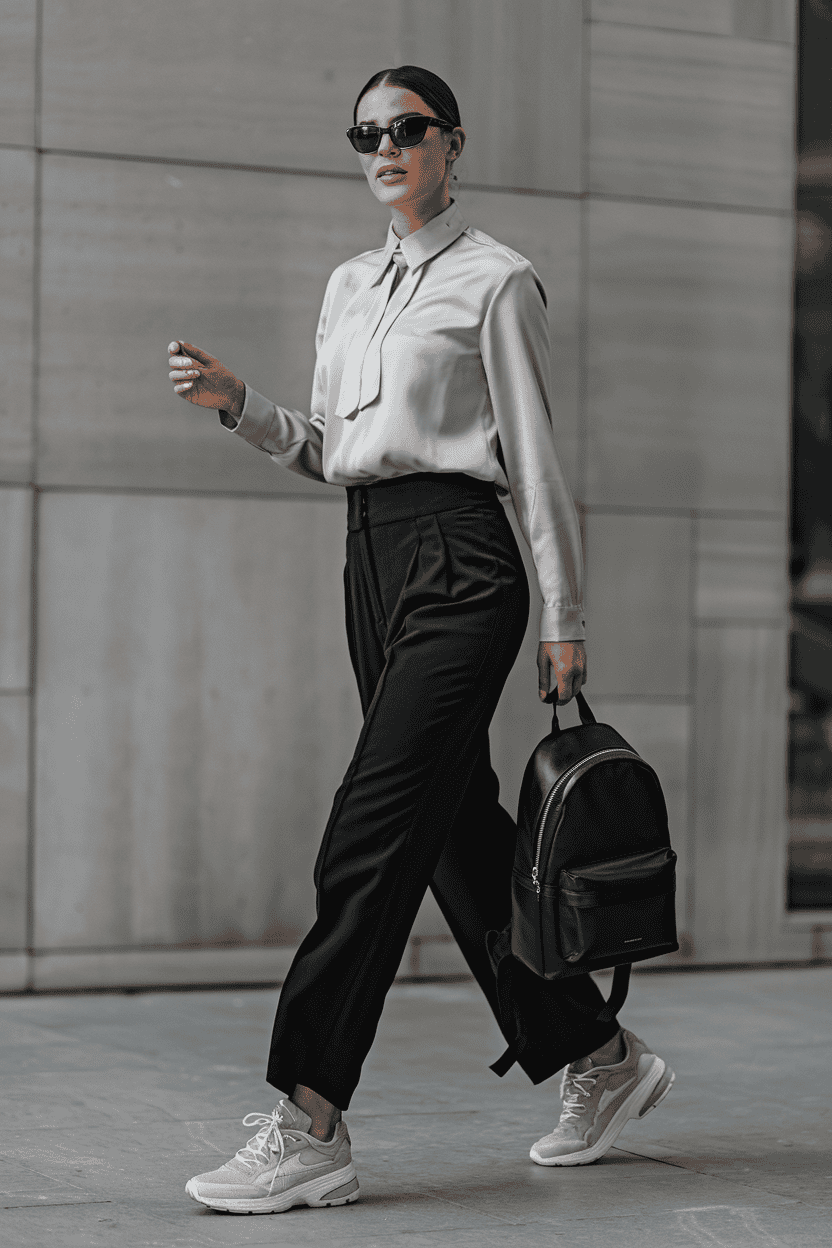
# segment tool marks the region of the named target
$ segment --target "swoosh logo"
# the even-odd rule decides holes
[[[331,1164],[331,1159],[325,1159],[319,1162],[308,1163],[302,1162],[300,1154],[294,1154],[288,1158],[285,1158],[280,1171],[280,1175],[289,1175],[308,1174],[311,1170]]]
[[[637,1076],[633,1076],[623,1084],[613,1091],[606,1087],[599,1098],[598,1109],[598,1114],[603,1113],[607,1106],[631,1085],[636,1082]]]

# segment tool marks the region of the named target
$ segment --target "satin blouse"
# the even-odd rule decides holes
[[[581,542],[577,513],[557,453],[550,406],[550,343],[545,291],[530,261],[467,223],[455,201],[420,229],[399,241],[390,224],[385,247],[365,252],[337,267],[327,285],[316,335],[317,355],[310,414],[281,407],[248,387],[240,422],[222,412],[222,423],[286,468],[314,480],[347,486],[418,472],[460,472],[496,484],[500,498],[510,494],[521,532],[530,547],[543,601],[539,639],[561,641],[584,639]],[[393,252],[399,248],[407,263],[397,284]]]

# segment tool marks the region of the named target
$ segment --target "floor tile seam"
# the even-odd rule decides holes
[[[4,1210],[21,1209],[45,1209],[63,1207],[80,1207],[92,1205],[111,1204],[118,1203],[110,1199],[94,1199],[85,1201],[69,1201],[39,1202],[35,1204],[17,1205],[4,1205],[0,1204],[0,1209]]]
[[[764,1182],[753,1184],[741,1177],[724,1174],[713,1174],[707,1171],[697,1171],[689,1170],[689,1173],[697,1174],[703,1177],[713,1179],[722,1184],[730,1184],[736,1187],[740,1187],[749,1192],[761,1192],[772,1198],[776,1198],[779,1204],[795,1205],[806,1203],[801,1198],[786,1196],[782,1193],[768,1187]],[[686,1169],[686,1167],[675,1166],[674,1169]]]
[[[86,1066],[77,1068],[44,1066],[39,1068],[34,1067],[16,1073],[16,1077],[20,1083],[28,1082],[39,1076],[66,1078],[75,1076],[98,1075],[107,1076],[122,1080],[128,1075],[135,1075],[147,1073],[162,1077],[168,1073],[164,1069],[153,1066],[137,1066],[124,1062],[112,1067],[100,1067]],[[83,1086],[84,1080],[78,1077],[77,1086]]]
[[[568,1224],[601,1221],[609,1222],[630,1221],[639,1218],[666,1218],[669,1213],[675,1212],[675,1210],[669,1209],[658,1210],[652,1213],[645,1213],[643,1209],[637,1209],[630,1212],[621,1212],[613,1214],[600,1214],[596,1212],[584,1214],[570,1214],[560,1210],[556,1215],[561,1222]],[[527,1221],[524,1225],[531,1226],[548,1226],[551,1218],[541,1216]]]
[[[645,1158],[678,1169],[716,1179],[725,1183],[731,1183],[748,1189],[765,1191],[770,1195],[779,1196],[783,1194],[766,1187],[763,1183],[753,1184],[737,1175],[713,1173],[705,1170],[698,1170],[675,1161],[671,1158],[653,1158],[648,1154],[640,1153],[635,1150],[612,1149],[616,1152],[628,1152],[633,1155]],[[784,1200],[796,1203],[802,1203],[799,1198],[783,1197]],[[730,1161],[730,1157],[725,1160]]]
[[[11,1156],[7,1154],[0,1154],[0,1161],[13,1162],[22,1167],[32,1175],[53,1184],[59,1184],[85,1195],[92,1195],[86,1189],[76,1184],[70,1179],[46,1172],[35,1165],[31,1164],[29,1160],[16,1156]],[[76,1160],[64,1162],[60,1162],[57,1164],[78,1165]]]
[[[664,1157],[657,1157],[650,1153],[640,1151],[638,1147],[628,1147],[616,1146],[611,1151],[630,1154],[647,1159],[672,1165],[678,1168],[691,1168],[674,1159],[693,1157],[693,1154],[679,1150],[671,1149],[664,1145],[655,1146],[665,1149],[668,1155]],[[718,1157],[714,1153],[714,1164],[729,1163],[736,1160],[755,1160],[756,1157],[750,1158],[744,1154],[736,1154],[732,1152]]]
[[[439,1204],[443,1204],[462,1211],[470,1216],[474,1216],[492,1219],[495,1225],[501,1227],[509,1225],[526,1225],[527,1221],[520,1223],[512,1222],[498,1214],[494,1214],[486,1211],[473,1210],[469,1207],[444,1195],[435,1193],[428,1187],[419,1191],[419,1197],[427,1197],[435,1201]]]
[[[646,1212],[642,1210],[636,1210],[631,1213],[623,1213],[609,1214],[595,1213],[573,1216],[558,1213],[559,1220],[565,1225],[577,1223],[593,1223],[597,1222],[610,1223],[635,1219],[654,1220],[659,1218],[667,1219],[669,1215],[685,1212],[692,1212],[688,1207],[682,1208],[669,1208],[652,1212]],[[763,1213],[772,1209],[780,1210],[782,1206],[771,1206],[756,1204],[745,1204],[741,1205],[722,1205],[716,1207],[723,1209],[750,1211],[758,1213]],[[548,1224],[543,1218],[530,1221],[524,1224],[529,1227]],[[693,1211],[702,1211],[695,1207]]]
[[[338,1247],[355,1243],[364,1245],[364,1248],[389,1248],[396,1245],[406,1245],[413,1242],[411,1237],[415,1234],[423,1235],[434,1234],[447,1235],[456,1231],[479,1231],[485,1228],[457,1227],[459,1228],[443,1228],[414,1231],[408,1229],[400,1231],[381,1230],[377,1232],[370,1230],[354,1231],[345,1235],[340,1234],[335,1242]],[[246,1248],[273,1248],[279,1241],[273,1238],[264,1240],[244,1240]],[[200,1248],[203,1244],[219,1244],[219,1239],[209,1241],[201,1241]],[[313,1245],[313,1241],[308,1239],[307,1244]]]
[[[680,1164],[669,1159],[646,1158],[667,1165],[673,1169],[725,1184],[741,1187],[750,1192],[762,1192],[769,1196],[777,1199],[778,1203],[791,1205],[805,1203],[797,1197],[788,1197],[779,1192],[768,1187],[763,1183],[753,1184],[736,1175],[712,1173],[704,1170],[698,1170]],[[639,1156],[645,1156],[642,1154],[635,1154]]]
[[[137,1098],[131,1102],[134,1105],[150,1109],[163,1116],[150,1118],[140,1123],[126,1124],[130,1129],[134,1129],[138,1126],[140,1127],[175,1122],[180,1121],[173,1117],[161,1107],[154,1105],[152,1102]],[[103,1098],[106,1102],[108,1098]]]
[[[111,1130],[115,1133],[130,1131],[135,1132],[140,1129],[151,1129],[179,1120],[147,1118],[137,1122],[130,1122],[122,1125],[107,1119],[103,1121],[91,1121],[76,1123],[71,1126],[62,1126],[48,1123],[38,1126],[28,1126],[24,1129],[28,1132],[41,1133],[47,1130],[53,1134],[57,1132],[85,1130],[99,1132]],[[5,1128],[2,1130],[14,1130],[14,1128]]]
[[[674,1166],[673,1169],[684,1170],[692,1174],[736,1187],[740,1187],[749,1192],[758,1192],[777,1199],[779,1203],[791,1205],[806,1203],[798,1197],[787,1196],[763,1183],[751,1183],[747,1180],[735,1175],[721,1174],[716,1174],[709,1171],[695,1170],[688,1167]]]
[[[100,1133],[102,1129],[102,1124],[93,1122],[68,1125],[29,1125],[18,1129],[14,1127],[6,1127],[0,1128],[0,1141],[6,1132],[13,1133],[15,1140],[30,1134],[36,1136],[40,1135],[43,1131],[50,1131],[55,1135],[67,1133],[74,1134],[86,1130]],[[107,1123],[103,1124],[104,1131],[111,1126],[114,1133],[120,1133],[125,1130],[135,1132],[141,1129],[151,1130],[159,1124],[152,1119],[148,1119],[139,1123],[127,1123],[122,1126],[114,1123]],[[213,1120],[203,1119],[173,1120],[180,1125],[196,1124],[212,1121],[235,1123],[239,1124],[240,1117],[232,1119]]]
[[[108,1074],[111,1068],[100,1065],[93,1067],[83,1066],[76,1069],[66,1066],[54,1071],[50,1069],[41,1072],[31,1069],[26,1071],[25,1074],[48,1073],[62,1074],[67,1073],[75,1073],[82,1074],[94,1069],[95,1073]],[[170,1068],[165,1066],[159,1066],[146,1059],[142,1063],[142,1069],[163,1071]],[[8,1046],[4,1051],[4,1056],[8,1054],[10,1049],[15,1048],[25,1049],[28,1053],[32,1051],[32,1046],[21,1044],[22,1045]],[[134,1061],[141,1061],[140,1055],[135,1055]],[[125,1064],[123,1056],[119,1055],[121,1059],[121,1067]],[[113,1067],[113,1071],[119,1069],[120,1067]],[[36,1050],[41,1046],[35,1045]],[[61,1046],[60,1052],[64,1051]],[[50,1046],[56,1048],[59,1046]]]

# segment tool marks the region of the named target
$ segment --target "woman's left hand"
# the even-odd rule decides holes
[[[564,705],[572,699],[586,682],[587,662],[584,641],[567,641],[565,642],[540,642],[538,651],[537,662],[539,674],[539,695],[542,700],[555,700],[549,698],[549,693],[557,690],[557,705]],[[553,683],[552,676],[553,672],[555,679]]]

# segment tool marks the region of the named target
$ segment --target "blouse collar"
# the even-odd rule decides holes
[[[467,223],[456,201],[452,200],[449,206],[419,229],[400,240],[394,232],[392,222],[389,224],[387,241],[382,254],[381,270],[386,269],[395,248],[399,245],[410,270],[415,270],[454,242],[467,229]]]

